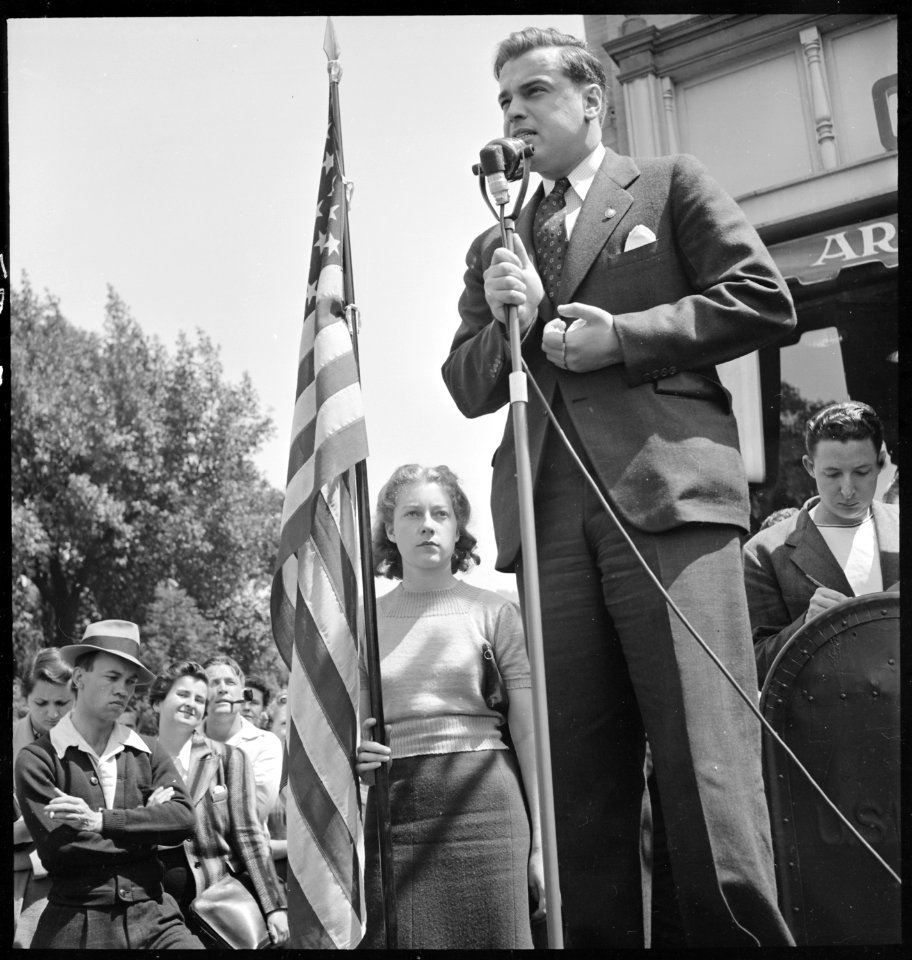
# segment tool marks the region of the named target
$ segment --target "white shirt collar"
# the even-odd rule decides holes
[[[600,142],[594,150],[577,165],[570,173],[567,178],[575,191],[583,202],[606,153],[606,147]],[[546,197],[551,191],[556,181],[542,177],[542,181]]]
[[[50,730],[50,739],[60,759],[71,745],[95,757],[98,756],[72,722],[71,713],[68,713]],[[150,748],[135,730],[116,722],[100,759],[118,752],[126,745],[147,753],[151,753]]]
[[[232,745],[241,740],[252,740],[261,737],[264,731],[253,724],[244,716],[240,716],[241,724],[241,728],[231,737],[226,742]]]

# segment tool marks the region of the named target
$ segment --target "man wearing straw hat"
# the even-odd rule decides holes
[[[150,682],[154,676],[139,660],[140,644],[137,624],[121,620],[104,620],[88,625],[81,642],[61,648],[61,657],[74,668],[72,683],[77,697],[74,709],[47,734],[22,749],[15,764],[16,793],[39,856],[52,881],[49,902],[38,922],[32,948],[87,949],[204,949],[203,945],[185,926],[176,902],[161,889],[162,868],[155,851],[158,844],[173,845],[190,836],[196,823],[190,799],[170,759],[154,740],[147,740],[118,722],[138,685]]]

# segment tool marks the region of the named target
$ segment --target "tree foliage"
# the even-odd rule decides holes
[[[792,384],[781,382],[780,407],[779,457],[776,481],[773,485],[752,491],[752,518],[758,526],[767,515],[781,508],[792,506],[799,507],[817,492],[813,479],[804,468],[802,460],[805,453],[804,438],[805,425],[815,413],[833,401],[808,401]]]
[[[103,333],[91,333],[68,322],[52,294],[37,296],[25,276],[20,290],[13,290],[11,320],[12,383],[11,414],[12,571],[19,607],[14,615],[24,645],[31,647],[39,634],[46,644],[59,644],[79,635],[87,618],[124,618],[147,626],[149,643],[162,653],[164,638],[171,636],[175,650],[198,650],[236,629],[237,616],[225,617],[228,610],[271,575],[281,515],[281,494],[261,477],[252,459],[272,428],[245,373],[238,384],[226,382],[217,347],[199,330],[193,340],[182,333],[172,354],[154,337],[146,335],[114,290],[109,290]],[[267,611],[264,631],[272,644]]]

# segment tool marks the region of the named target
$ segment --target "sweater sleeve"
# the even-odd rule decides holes
[[[503,601],[496,613],[492,641],[498,666],[507,689],[531,687],[531,673],[525,643],[524,629],[518,607],[512,603]]]
[[[164,845],[177,844],[192,834],[195,823],[194,810],[187,790],[171,759],[158,743],[154,740],[150,759],[151,773],[151,792],[160,786],[173,788],[173,796],[169,801],[151,806],[137,806],[132,809],[104,809],[102,834],[126,842],[144,841]]]
[[[102,833],[77,829],[49,818],[44,808],[56,796],[55,789],[65,784],[65,777],[61,775],[67,758],[60,763],[52,752],[32,743],[21,750],[15,766],[16,791],[26,824],[36,842],[38,857],[49,872],[59,871],[71,874],[84,868],[87,863],[97,863],[99,854],[116,856],[124,854],[135,844],[175,844],[192,834],[195,820],[189,798],[169,758],[158,748],[151,757],[152,786],[173,786],[175,791],[172,800],[150,807],[138,806],[134,809],[103,810]],[[81,791],[75,776],[68,789],[73,796],[81,796],[89,804],[93,798]],[[134,767],[126,775],[135,779],[138,772]]]

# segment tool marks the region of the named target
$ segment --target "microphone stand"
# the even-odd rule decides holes
[[[548,948],[563,949],[562,909],[559,882],[554,803],[543,642],[532,480],[527,421],[528,390],[526,376],[522,369],[521,338],[516,305],[506,305],[512,368],[509,378],[511,413],[514,430],[521,541],[524,576],[524,611],[532,684],[533,718],[537,760],[537,773],[545,882]],[[526,156],[522,163],[522,184],[512,213],[506,216],[507,195],[496,211],[488,196],[484,172],[479,171],[480,189],[487,205],[499,220],[502,244],[510,252],[514,251],[515,220],[527,192],[530,166]]]

